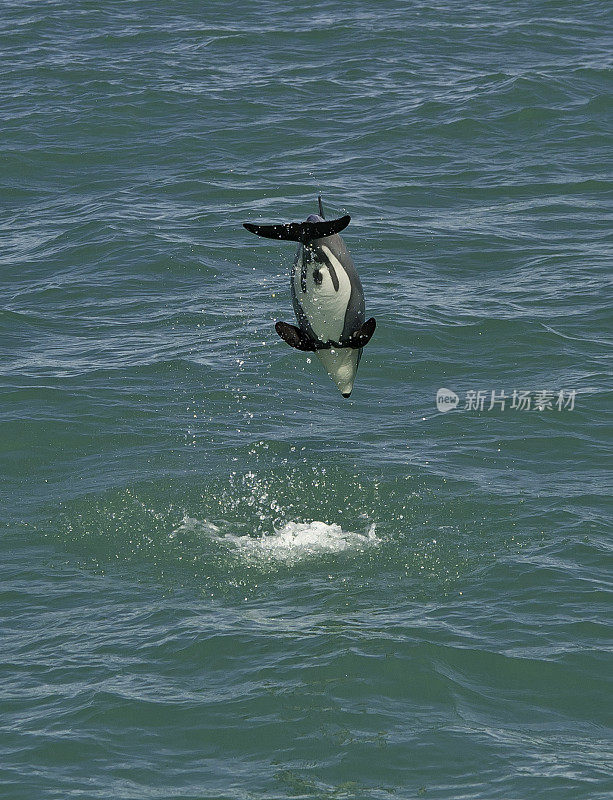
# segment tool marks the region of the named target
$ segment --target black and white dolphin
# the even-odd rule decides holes
[[[278,321],[274,327],[281,338],[295,349],[315,352],[344,397],[350,397],[362,350],[374,333],[376,322],[373,316],[365,322],[365,304],[362,286],[351,257],[339,233],[351,222],[348,215],[335,220],[325,220],[320,196],[319,213],[310,215],[305,222],[273,225],[243,224],[248,231],[267,238],[300,242],[292,268],[290,284],[293,305],[299,327]]]

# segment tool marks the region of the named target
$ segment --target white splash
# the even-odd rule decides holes
[[[303,522],[288,522],[272,533],[254,536],[223,533],[219,527],[205,520],[200,521],[186,517],[178,530],[187,528],[198,529],[207,535],[210,539],[249,560],[274,560],[284,562],[292,562],[323,554],[338,553],[349,550],[357,551],[380,544],[380,540],[376,535],[374,522],[365,534],[345,531],[337,524],[330,524],[321,521]]]
[[[291,561],[325,553],[336,553],[351,549],[360,549],[378,542],[373,524],[366,535],[352,532],[344,532],[340,526],[319,521],[306,522],[289,522],[272,534],[264,535],[254,538],[246,536],[239,537],[230,535],[223,538],[232,541],[236,548],[246,553],[269,555],[280,561]]]

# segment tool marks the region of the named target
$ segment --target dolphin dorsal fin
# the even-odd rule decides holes
[[[335,220],[325,220],[318,222],[309,222],[268,225],[261,225],[250,223],[243,223],[244,228],[257,235],[267,238],[281,240],[286,240],[307,243],[313,240],[327,237],[338,233],[347,227],[351,219],[349,214]]]
[[[319,214],[324,220],[325,216],[323,208],[322,199],[321,195],[318,195],[318,202]]]

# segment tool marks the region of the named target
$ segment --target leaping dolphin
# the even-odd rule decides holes
[[[248,231],[267,238],[299,242],[297,253],[291,270],[290,289],[298,327],[279,320],[275,326],[278,335],[291,346],[299,350],[315,352],[343,396],[347,399],[351,394],[362,350],[374,333],[376,322],[374,316],[365,321],[365,304],[362,286],[351,257],[339,233],[346,228],[350,221],[349,215],[333,220],[325,220],[321,197],[318,197],[319,214],[310,214],[305,222],[270,225],[243,223]]]

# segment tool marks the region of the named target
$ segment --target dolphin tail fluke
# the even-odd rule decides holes
[[[275,329],[279,336],[289,345],[299,350],[306,351],[314,351],[315,347],[308,337],[297,327],[286,322],[278,321],[275,325]]]
[[[323,208],[322,199],[321,195],[318,195],[318,201],[319,215],[323,218],[325,219],[325,216]]]
[[[243,223],[244,228],[257,235],[267,238],[281,240],[286,240],[306,243],[313,240],[327,237],[338,233],[346,228],[350,221],[351,216],[347,215],[335,220],[325,220],[318,222],[309,222],[268,225],[261,225],[250,223]]]
[[[350,342],[349,346],[355,348],[360,348],[366,346],[374,333],[376,326],[376,321],[374,317],[371,317],[356,331],[350,336]]]

